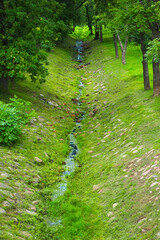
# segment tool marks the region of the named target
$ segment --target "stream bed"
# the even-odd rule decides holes
[[[70,176],[75,170],[77,166],[78,168],[78,164],[75,160],[75,159],[79,152],[79,150],[75,136],[75,133],[80,130],[82,125],[81,121],[84,119],[86,113],[82,112],[80,117],[76,120],[76,125],[75,127],[69,135],[69,145],[71,150],[69,155],[67,159],[65,161],[64,170],[61,177],[61,182],[56,185],[52,195],[52,200],[53,202],[59,197],[64,195],[67,189],[68,181],[68,176]],[[80,63],[78,64],[82,64],[83,60],[82,55],[81,55],[83,51],[83,42],[81,41],[77,41],[75,47],[78,54],[77,53],[77,58],[76,60]],[[81,98],[84,85],[80,79],[79,84],[79,94],[77,97],[77,99],[78,111],[81,112],[81,106],[82,102],[80,102],[80,98]],[[60,216],[59,218],[48,221],[48,224],[51,226],[61,225],[62,224],[62,220]]]

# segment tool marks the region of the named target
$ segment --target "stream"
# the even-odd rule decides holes
[[[54,191],[53,192],[52,197],[52,201],[54,201],[59,197],[64,195],[67,189],[68,181],[68,176],[70,176],[75,170],[77,166],[78,168],[78,164],[75,160],[75,159],[79,152],[79,150],[75,136],[75,133],[80,129],[82,125],[81,122],[84,118],[84,113],[83,111],[81,115],[76,121],[76,125],[75,127],[69,135],[69,145],[71,150],[69,155],[67,159],[65,161],[64,170],[61,177],[61,182],[57,184]],[[81,65],[83,61],[82,55],[83,49],[83,42],[81,41],[76,41],[76,45],[75,48],[78,54],[76,59],[79,63],[79,65]],[[82,92],[84,87],[84,85],[80,79],[79,84],[79,94],[77,98],[77,104],[79,107],[78,111],[79,110],[81,113],[80,108],[83,102],[80,102],[80,97],[82,96]],[[61,225],[62,221],[63,220],[59,217],[58,219],[53,219],[47,223],[51,226],[57,225]]]

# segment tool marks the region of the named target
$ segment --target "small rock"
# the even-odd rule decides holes
[[[102,188],[98,193],[100,194],[104,192],[104,190]]]
[[[7,218],[15,223],[13,224],[17,224],[18,222],[17,218],[13,217],[12,217]]]
[[[158,184],[160,182],[155,182],[151,184],[150,187],[152,187]]]
[[[95,158],[101,154],[97,154],[93,156],[91,157],[94,158]]]
[[[119,203],[114,203],[113,206],[113,208],[116,208],[117,207]]]
[[[35,158],[36,162],[41,163],[43,162],[40,158],[36,157]]]
[[[58,107],[58,104],[57,103],[52,101],[48,101],[48,104],[54,107]]]
[[[37,121],[36,118],[32,118],[30,121],[30,124],[35,125],[33,124]]]
[[[31,211],[37,212],[35,211],[37,210],[35,206],[31,205],[29,206],[31,207],[29,207]]]
[[[20,234],[26,237],[31,237],[32,235],[28,232],[24,231],[20,231]]]
[[[42,117],[38,116],[38,119],[40,122],[44,122],[46,120]]]
[[[160,238],[160,232],[158,232],[157,235],[158,238]]]
[[[93,117],[95,115],[94,112],[90,112],[89,115],[91,117]]]
[[[145,176],[149,173],[150,173],[151,169],[147,170],[145,173],[144,171],[142,175]]]
[[[8,184],[0,183],[0,184],[0,188],[5,189],[11,189],[13,188],[7,185]]]
[[[49,157],[47,153],[45,151],[44,153],[46,157]],[[59,140],[63,140],[65,139],[61,139]]]
[[[2,204],[3,207],[10,207],[12,205],[7,201],[3,201]]]
[[[152,178],[155,178],[157,181],[158,177],[157,175],[153,175]]]
[[[93,151],[88,151],[88,153],[93,153]]]
[[[98,185],[94,185],[93,187],[93,191],[95,191],[99,189],[101,187]]]
[[[142,218],[137,221],[137,223],[141,223],[147,219],[148,218],[144,217]]]
[[[14,237],[14,235],[8,232],[7,231],[7,235],[12,236],[10,237]]]
[[[5,214],[6,212],[4,209],[0,207],[0,214]]]
[[[139,150],[134,150],[133,153],[137,153],[138,151]]]
[[[37,138],[38,141],[41,141],[42,139],[39,135]]]
[[[33,194],[34,193],[28,190],[27,190],[23,193],[29,195]]]
[[[35,205],[36,205],[41,201],[38,200],[36,200],[31,203]]]
[[[40,178],[39,177],[35,177],[34,179],[33,177],[33,184],[38,184],[40,182]]]
[[[114,215],[113,212],[108,212],[107,215],[109,217],[113,216]]]
[[[7,196],[11,196],[11,194],[8,190],[4,190],[0,189],[0,192],[5,195]]]
[[[27,210],[26,209],[26,213],[30,215],[34,215],[33,216],[38,214],[33,211]]]
[[[1,173],[1,176],[4,177],[8,177],[11,176],[7,173]]]

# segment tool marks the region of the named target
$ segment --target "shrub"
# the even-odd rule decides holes
[[[80,40],[85,41],[89,35],[90,33],[88,26],[81,27],[77,26],[75,29],[75,31],[70,35],[77,40]]]
[[[33,115],[33,112],[30,111],[31,105],[31,103],[29,102],[24,101],[20,99],[19,99],[15,96],[15,97],[10,99],[11,101],[11,103],[7,104],[0,102],[0,144],[3,145],[7,145],[9,146],[13,144],[18,139],[21,134],[21,130],[22,126],[28,122]]]

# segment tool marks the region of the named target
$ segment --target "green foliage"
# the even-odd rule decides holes
[[[0,144],[3,145],[7,145],[9,146],[13,144],[19,137],[21,133],[21,129],[24,124],[26,124],[33,115],[33,111],[31,114],[30,110],[31,104],[32,103],[24,101],[20,99],[19,99],[15,96],[14,98],[10,98],[10,99],[12,102],[13,103],[6,104],[2,102],[0,102]]]
[[[47,75],[47,70],[45,66],[47,56],[41,49],[49,50],[53,47],[56,42],[60,40],[65,36],[68,31],[66,24],[62,21],[61,16],[64,10],[64,4],[61,4],[56,1],[51,2],[42,0],[38,1],[33,0],[21,1],[20,0],[14,1],[10,1],[2,0],[0,6],[0,17],[1,21],[0,30],[0,45],[1,49],[0,58],[0,79],[3,79],[1,88],[6,88],[7,81],[12,82],[24,79],[28,76],[31,78],[32,82],[39,81],[40,83],[44,82]],[[2,84],[5,80],[6,84]]]
[[[159,62],[160,60],[160,44],[159,39],[155,38],[157,39],[152,40],[154,41],[149,42],[148,47],[148,49],[146,54],[146,58],[149,60],[151,60],[155,62]]]
[[[75,29],[75,31],[70,35],[77,40],[82,40],[82,41],[86,40],[90,33],[88,26],[81,27],[77,26]]]

